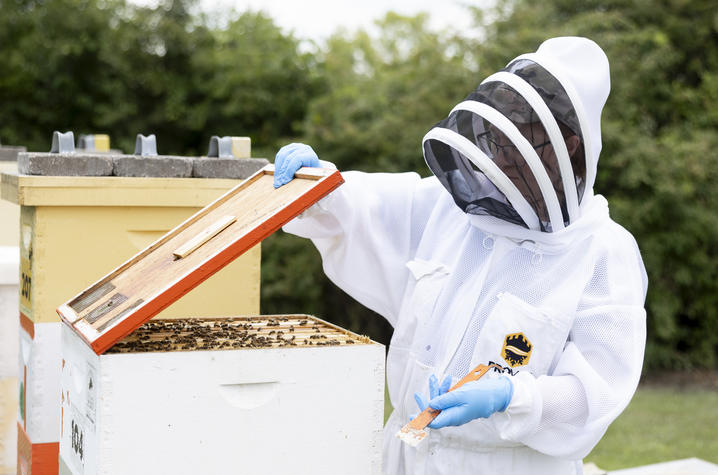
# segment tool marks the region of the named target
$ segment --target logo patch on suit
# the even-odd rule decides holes
[[[513,368],[527,364],[531,355],[532,345],[529,340],[525,337],[523,333],[514,333],[512,334],[506,335],[501,353],[502,358]]]

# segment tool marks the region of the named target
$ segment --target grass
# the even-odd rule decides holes
[[[584,461],[593,463],[605,470],[613,470],[694,457],[718,464],[718,390],[705,387],[691,385],[683,388],[661,385],[641,385],[627,408],[609,428],[604,437]],[[385,421],[393,410],[385,393]]]
[[[584,461],[594,463],[602,469],[609,470],[632,467],[686,458],[695,457],[714,463],[718,463],[718,391],[705,388],[684,389],[656,386],[641,386],[638,390],[629,406],[609,428],[605,436]]]

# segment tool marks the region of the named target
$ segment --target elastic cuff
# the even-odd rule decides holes
[[[336,170],[337,169],[336,165],[331,162],[322,160],[320,158],[319,163],[319,167],[321,168],[334,169]]]
[[[520,442],[525,437],[533,433],[538,427],[542,411],[542,399],[535,378],[529,373],[524,371],[510,377],[513,387],[513,394],[510,402],[505,411],[496,413],[490,418],[501,438],[505,440]]]
[[[326,212],[330,210],[332,205],[331,204],[336,193],[329,193],[328,195],[318,201],[311,207],[304,212],[314,213],[313,209],[318,208],[322,212]],[[319,160],[319,164],[321,168],[325,168],[332,169],[336,170],[338,168],[331,162]]]
[[[303,234],[303,228],[300,223],[304,220],[308,219],[317,218],[331,210],[337,194],[337,189],[315,203],[297,216],[296,218],[285,225],[282,229],[286,232],[301,235]],[[338,168],[331,162],[319,160],[319,168],[336,169]]]

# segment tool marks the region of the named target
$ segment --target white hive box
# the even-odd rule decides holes
[[[281,322],[282,317],[261,317],[225,322],[205,320],[202,326],[219,332],[243,320],[271,341],[256,348],[212,348],[214,344],[196,345],[167,343],[157,332],[162,323],[172,326],[185,325],[188,330],[201,324],[187,320],[153,320],[124,341],[153,336],[158,345],[129,349],[121,342],[106,353],[97,356],[69,326],[63,325],[62,432],[60,446],[61,472],[76,474],[209,474],[232,473],[263,474],[380,474],[383,415],[384,347],[301,315]],[[283,331],[285,340],[294,336],[295,347],[281,342],[269,331]],[[156,352],[151,348],[169,346],[177,350]],[[238,337],[229,336],[225,341],[243,344]],[[198,342],[197,333],[188,332]],[[315,335],[326,338],[308,340]]]
[[[155,314],[335,188],[343,181],[337,171],[304,168],[290,184],[275,190],[272,185],[273,169],[270,165],[211,204],[57,310],[62,319],[62,432],[60,446],[60,474],[191,474],[238,473],[257,474],[378,474],[381,470],[381,443],[383,419],[384,346],[314,318],[305,315],[237,317],[233,319],[181,319],[148,321]]]
[[[0,246],[0,475],[16,473],[17,443],[18,383],[18,339],[19,317],[18,299],[19,265],[19,250],[17,246]]]

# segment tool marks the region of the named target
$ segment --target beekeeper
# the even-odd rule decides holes
[[[600,115],[610,89],[608,60],[599,46],[586,38],[564,37],[546,40],[535,53],[518,56],[501,71],[488,77],[423,138],[424,158],[435,176],[423,180],[415,173],[392,174],[344,172],[345,184],[284,227],[285,231],[311,239],[321,253],[326,275],[355,299],[385,317],[395,327],[387,358],[387,382],[394,413],[386,424],[384,442],[384,472],[390,474],[581,474],[582,461],[631,399],[638,382],[644,353],[646,274],[636,242],[626,230],[611,220],[605,198],[592,192],[601,144]],[[275,187],[288,182],[300,166],[325,166],[308,145],[293,144],[283,147],[276,156]],[[427,439],[414,449],[394,436],[426,404],[441,410]],[[502,368],[453,392],[445,391],[478,364],[497,363]]]

